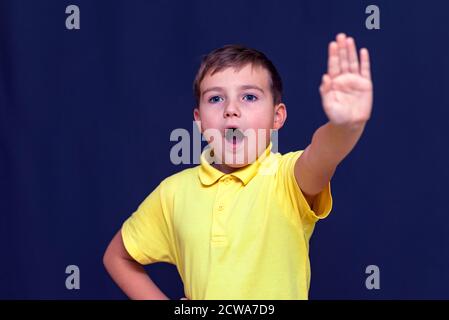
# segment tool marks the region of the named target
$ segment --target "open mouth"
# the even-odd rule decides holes
[[[225,138],[227,142],[235,146],[241,142],[242,142],[245,137],[244,133],[238,128],[229,128],[225,129]]]

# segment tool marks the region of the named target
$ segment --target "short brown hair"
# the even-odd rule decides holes
[[[282,97],[282,80],[277,70],[274,65],[262,52],[240,45],[226,45],[211,52],[203,57],[201,64],[194,81],[194,97],[195,95],[197,105],[199,106],[201,92],[200,91],[200,84],[208,72],[215,73],[227,68],[232,67],[238,70],[247,65],[247,64],[251,64],[254,66],[260,66],[264,68],[269,72],[271,79],[270,83],[273,99],[275,104],[280,104]]]

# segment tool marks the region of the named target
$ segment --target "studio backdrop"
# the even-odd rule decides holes
[[[372,117],[359,144],[338,169],[331,182],[334,201],[332,215],[318,223],[310,244],[312,276],[310,299],[449,299],[449,210],[447,205],[449,172],[449,29],[447,22],[449,4],[444,1],[391,1],[321,0],[283,1],[211,1],[1,0],[0,8],[0,299],[121,299],[126,298],[107,274],[102,263],[103,254],[109,242],[125,220],[163,178],[197,164],[173,164],[169,154],[176,142],[169,139],[174,129],[183,128],[193,134],[193,80],[203,55],[226,44],[242,44],[263,51],[276,65],[284,81],[288,120],[279,133],[280,153],[304,149],[317,128],[326,122],[318,90],[322,75],[327,71],[327,45],[339,31],[354,36],[358,46],[370,49],[374,90],[374,103]],[[171,299],[184,296],[181,280],[174,265],[155,264],[147,267],[149,274]],[[70,286],[70,279],[76,272],[79,282],[77,287]],[[379,281],[375,287],[370,285],[374,273]]]

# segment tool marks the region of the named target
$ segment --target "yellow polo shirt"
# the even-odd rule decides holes
[[[230,174],[225,174],[211,166],[206,160],[205,153],[201,154],[201,165],[186,169],[163,180],[122,226],[122,236],[126,249],[133,258],[143,265],[159,262],[166,262],[176,265],[184,285],[185,296],[192,299],[307,299],[310,281],[310,268],[308,252],[310,238],[316,222],[329,214],[332,204],[330,185],[317,196],[311,209],[296,182],[294,174],[294,164],[303,151],[291,152],[284,155],[271,153],[271,143],[262,156],[253,163]]]

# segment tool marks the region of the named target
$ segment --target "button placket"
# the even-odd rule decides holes
[[[225,226],[226,220],[225,213],[227,193],[227,186],[231,183],[231,178],[226,176],[218,181],[218,187],[217,194],[213,211],[212,226],[212,237],[211,242],[215,245],[225,245],[227,242],[226,230]]]

